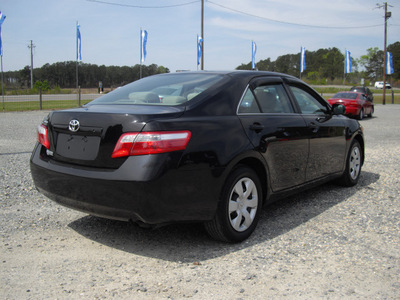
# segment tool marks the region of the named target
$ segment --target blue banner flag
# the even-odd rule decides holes
[[[388,52],[387,51],[386,64],[387,64],[386,67],[386,74],[389,75],[393,74],[394,73],[393,62],[393,57],[392,53]]]
[[[141,30],[140,35],[140,60],[142,64],[145,61],[147,53],[146,47],[147,43],[147,35],[148,35],[146,30]]]
[[[203,38],[199,36],[197,36],[197,66],[198,64],[199,66],[202,55],[202,50]]]
[[[3,56],[2,38],[1,31],[1,26],[3,23],[6,17],[6,16],[1,13],[1,10],[0,13],[0,55]]]
[[[77,22],[77,30],[76,37],[77,35],[76,46],[76,60],[82,61],[81,52],[81,39],[80,26]]]
[[[300,64],[300,71],[301,73],[306,70],[306,66],[305,53],[305,47],[301,47]]]
[[[352,64],[351,55],[350,51],[347,51],[346,49],[345,56],[345,74],[351,73],[352,68]]]
[[[252,42],[252,69],[255,69],[256,68],[255,57],[257,49],[256,43],[253,40]]]

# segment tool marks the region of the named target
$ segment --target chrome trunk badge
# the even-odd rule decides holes
[[[77,132],[79,130],[80,126],[80,124],[78,120],[74,119],[70,121],[69,124],[69,130],[72,132]]]

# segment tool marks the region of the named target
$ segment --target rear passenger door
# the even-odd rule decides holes
[[[265,77],[258,78],[250,82],[243,95],[238,110],[238,116],[255,150],[259,151],[267,162],[271,187],[273,191],[278,191],[301,184],[305,181],[305,173],[308,156],[308,150],[307,127],[305,122],[300,114],[295,113],[294,109],[282,80],[280,77]]]
[[[308,133],[310,140],[310,147],[306,175],[306,180],[308,181],[324,177],[330,174],[343,171],[345,161],[346,145],[345,128],[343,116],[337,116],[332,114],[329,104],[313,90],[300,82],[289,82],[289,87],[295,100],[299,110],[305,121],[307,126]]]

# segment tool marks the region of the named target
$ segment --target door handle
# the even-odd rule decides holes
[[[264,129],[264,125],[263,125],[259,123],[252,123],[254,124],[250,125],[250,130],[252,130],[258,133],[259,132],[260,132]]]

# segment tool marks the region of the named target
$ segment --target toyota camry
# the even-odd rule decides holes
[[[51,199],[65,206],[101,217],[134,222],[144,226],[156,226],[177,222],[202,222],[212,238],[228,242],[239,242],[248,238],[255,229],[263,206],[292,193],[332,180],[346,186],[357,185],[364,160],[364,142],[362,128],[357,121],[344,117],[345,107],[339,104],[331,105],[309,86],[295,77],[271,72],[247,71],[217,72],[202,71],[163,74],[147,77],[129,84],[92,101],[82,107],[51,112],[38,127],[38,141],[33,151],[30,162],[32,177],[38,190]]]

